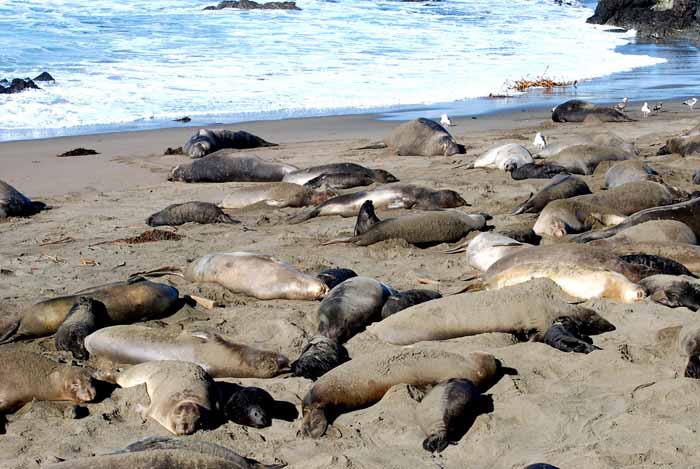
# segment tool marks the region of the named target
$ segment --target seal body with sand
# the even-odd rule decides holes
[[[78,403],[90,402],[96,398],[96,390],[94,380],[90,372],[83,368],[57,363],[37,353],[12,350],[0,351],[0,372],[2,376],[0,383],[0,414],[11,412],[32,400],[47,401],[70,401]]]
[[[46,205],[40,202],[34,202],[22,194],[13,187],[0,179],[0,220],[9,217],[29,216],[35,214],[44,209]]]
[[[613,133],[606,132],[587,136],[582,136],[569,139],[565,142],[549,144],[542,150],[535,155],[535,158],[550,158],[556,155],[565,149],[573,146],[590,144],[609,147],[617,147],[627,152],[635,155],[639,155],[639,151],[634,144],[626,141]]]
[[[342,175],[348,178],[348,180],[355,178],[357,182],[369,180],[369,184],[360,184],[363,185],[368,185],[373,182],[386,183],[398,182],[398,179],[390,173],[381,169],[372,169],[353,163],[333,163],[297,170],[286,175],[283,179],[284,182],[293,183],[300,185],[305,185],[318,178],[325,176]],[[354,185],[340,184],[335,188],[341,188],[356,187]],[[318,184],[323,184],[320,180]],[[328,186],[334,187],[332,184]]]
[[[698,244],[696,235],[686,224],[675,220],[653,220],[623,229],[613,236],[609,238],[597,241],[594,241],[590,244],[599,244],[604,247],[606,242],[621,243],[673,243],[694,245]]]
[[[384,144],[395,153],[400,156],[449,156],[465,152],[446,129],[434,121],[423,118],[419,118],[400,125],[388,136],[384,140]]]
[[[369,191],[361,191],[332,198],[320,205],[293,217],[288,221],[292,224],[300,223],[309,219],[321,216],[339,215],[345,217],[356,216],[365,202],[371,200],[376,209],[403,209],[436,210],[447,208],[453,208],[470,205],[456,192],[451,190],[435,190],[418,186],[405,184],[392,184]]]
[[[248,149],[252,148],[278,146],[276,144],[268,142],[259,137],[244,131],[215,130],[207,129],[200,129],[196,134],[189,138],[187,142],[183,145],[183,152],[191,158],[200,158],[222,149]]]
[[[310,339],[298,358],[291,365],[292,376],[297,376],[315,380],[329,371],[350,359],[347,349],[336,340],[318,334]]]
[[[97,331],[85,339],[85,347],[91,355],[107,358],[113,362],[123,364],[137,364],[151,361],[168,360],[184,361],[197,364],[213,377],[220,378],[227,377],[242,378],[246,377],[269,378],[280,374],[288,365],[287,358],[277,353],[259,350],[245,345],[234,343],[215,333],[183,331],[180,335],[174,336],[160,329],[133,325],[129,326],[112,326]]]
[[[302,433],[316,439],[324,435],[330,422],[337,415],[373,404],[380,400],[391,387],[398,384],[404,384],[418,386],[430,386],[450,378],[461,378],[470,380],[480,391],[486,390],[499,379],[500,364],[491,354],[476,352],[463,356],[445,352],[429,350],[411,349],[368,354],[341,365],[322,376],[307,393],[302,404]]]
[[[681,136],[671,138],[667,140],[666,144],[659,152],[659,154],[667,154],[672,153],[679,154],[684,157],[689,156],[700,156],[700,124]]]
[[[592,175],[599,164],[604,161],[623,161],[636,159],[636,156],[619,148],[587,144],[569,147],[563,150],[555,157],[551,158],[551,163],[565,167],[570,173],[585,175]]]
[[[206,182],[280,182],[286,174],[299,169],[291,165],[267,161],[255,156],[233,156],[229,150],[220,150],[188,164],[179,165],[172,169],[168,177],[169,181],[180,181],[189,183]]]
[[[484,154],[478,158],[468,167],[475,168],[494,168],[503,170],[509,172],[521,166],[531,163],[534,161],[529,151],[524,147],[520,145],[511,143],[494,148],[489,150]]]
[[[381,315],[382,320],[409,307],[443,297],[439,292],[431,290],[421,289],[414,289],[405,291],[393,293],[387,300],[382,308]]]
[[[603,122],[624,122],[632,120],[622,112],[612,108],[598,106],[588,102],[580,100],[569,100],[555,107],[552,114],[552,120],[555,122],[584,122],[588,117],[593,116]]]
[[[641,280],[640,285],[645,288],[650,299],[655,302],[672,308],[685,307],[693,311],[700,309],[700,285],[695,278],[689,276],[667,275],[661,274],[647,277]]]
[[[214,204],[205,202],[195,202],[197,201],[180,204],[173,204],[158,212],[150,216],[146,221],[148,225],[153,227],[162,226],[176,226],[188,223],[211,224],[215,223],[236,224],[241,223],[233,219]]]
[[[303,207],[311,205],[318,205],[337,195],[336,192],[324,189],[318,190],[314,190],[294,183],[280,182],[269,183],[247,187],[237,189],[227,195],[220,204],[221,208],[232,209],[236,209],[245,207],[262,202],[271,207],[279,208],[292,207]]]
[[[151,361],[151,362],[139,364],[117,374],[114,380],[120,387],[127,388],[145,384],[147,392],[151,401],[149,407],[139,406],[139,410],[143,418],[151,417],[174,435],[187,435],[195,433],[198,429],[209,428],[221,407],[219,391],[213,379],[199,365],[181,361]]]
[[[107,311],[103,303],[94,300],[88,297],[79,297],[78,302],[71,309],[56,333],[56,349],[70,351],[75,359],[84,359],[88,358],[88,354],[85,348],[84,343],[85,338],[93,332],[109,325],[110,321]]]
[[[605,239],[588,244],[588,246],[604,249],[619,256],[623,256],[639,254],[644,254],[652,256],[657,256],[670,259],[685,266],[689,271],[700,273],[700,246],[676,243],[656,242],[645,242],[641,243],[629,242],[615,242]]]
[[[551,182],[544,187],[536,194],[530,196],[527,201],[520,205],[514,212],[514,214],[531,213],[538,213],[544,209],[550,202],[561,199],[565,199],[581,195],[591,194],[590,188],[583,180],[576,176],[568,174],[563,175],[558,175],[552,178]]]
[[[443,340],[494,332],[508,333],[534,341],[543,341],[546,333],[559,317],[566,316],[578,319],[583,325],[584,332],[592,335],[615,330],[614,326],[592,310],[571,304],[564,291],[553,282],[546,279],[538,279],[496,291],[484,291],[450,296],[414,306],[368,327],[366,333],[386,342],[397,345],[409,345],[423,341]]]
[[[479,234],[470,241],[466,250],[467,260],[470,266],[482,272],[486,271],[490,266],[498,260],[518,250],[532,245],[520,242],[507,236],[493,232],[485,232]]]
[[[611,189],[629,182],[650,180],[649,181],[661,182],[661,179],[656,171],[641,161],[637,160],[627,160],[615,164],[605,173],[605,184],[607,188]]]
[[[688,357],[688,362],[684,374],[685,377],[696,379],[700,379],[700,328],[696,325],[687,325],[682,328],[679,335],[679,347],[682,354]]]
[[[117,324],[130,323],[147,319],[161,318],[173,312],[182,305],[178,290],[167,285],[148,281],[141,277],[136,277],[124,282],[117,282],[80,291],[73,295],[60,297],[40,302],[28,308],[19,321],[0,334],[0,341],[49,336],[57,331],[81,296],[86,296],[105,305],[110,323]]]
[[[510,170],[512,180],[537,179],[550,179],[560,174],[564,173],[568,174],[569,170],[565,167],[554,164],[546,163],[542,164],[528,163]]]

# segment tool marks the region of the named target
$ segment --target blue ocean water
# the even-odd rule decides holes
[[[438,103],[467,114],[475,98],[503,91],[508,80],[543,74],[562,80],[577,80],[660,69],[670,58],[658,46],[640,47],[633,43],[634,33],[610,32],[610,28],[585,24],[585,19],[592,14],[591,1],[560,6],[555,0],[444,0],[440,2],[403,2],[392,0],[298,0],[301,11],[202,11],[218,0],[90,0],[0,0],[0,77],[32,77],[46,70],[56,78],[56,83],[16,95],[0,95],[0,141],[115,130],[144,129],[173,125],[172,119],[186,115],[192,117],[193,124],[408,109]]]

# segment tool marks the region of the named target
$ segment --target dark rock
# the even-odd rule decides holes
[[[81,156],[98,155],[99,153],[92,149],[78,148],[57,155],[57,157],[64,157]]]
[[[613,25],[636,30],[643,36],[662,37],[673,35],[690,30],[700,31],[700,2],[693,0],[600,0],[596,8],[594,15],[587,20],[589,23]]]
[[[4,86],[0,85],[0,94],[9,94],[18,93],[28,89],[41,89],[30,79],[25,79],[15,78],[10,82],[9,86]]]
[[[164,155],[180,155],[184,154],[183,151],[182,147],[178,147],[174,148],[169,147],[164,151]]]
[[[35,77],[33,81],[34,81],[52,82],[56,80],[47,72],[42,72],[41,74],[36,77]]]
[[[274,2],[260,3],[250,0],[241,0],[239,1],[221,1],[218,5],[205,7],[204,10],[219,10],[229,8],[242,9],[246,10],[263,9],[290,10],[302,10],[297,7],[295,2],[288,1],[280,2]]]

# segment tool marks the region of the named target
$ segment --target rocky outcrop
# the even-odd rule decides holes
[[[53,82],[54,80],[52,76],[46,72],[44,72],[32,80],[29,78],[15,78],[10,81],[6,79],[0,80],[0,94],[6,94],[17,93],[31,89],[41,89],[36,85],[35,81]]]
[[[588,23],[614,25],[629,29],[636,29],[642,36],[661,37],[690,33],[695,34],[700,33],[700,0],[600,0],[593,16],[588,19]]]
[[[302,10],[297,7],[295,2],[288,1],[280,2],[274,2],[260,3],[250,0],[241,0],[239,1],[221,1],[218,5],[205,7],[204,10],[219,10],[228,8],[243,9],[247,10],[260,9],[291,10]]]

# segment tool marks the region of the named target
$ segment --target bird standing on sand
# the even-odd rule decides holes
[[[641,109],[642,113],[644,117],[648,117],[651,111],[649,107],[647,102],[644,102],[644,103]]]
[[[692,112],[694,106],[697,102],[698,101],[697,98],[693,98],[684,102],[683,104],[689,106]]]
[[[447,115],[448,114],[442,114],[440,122],[442,126],[452,126],[453,124],[452,122]]]
[[[539,132],[537,132],[535,137],[533,141],[534,146],[540,150],[544,149],[546,145],[546,140],[544,136]]]
[[[614,106],[615,109],[621,111],[623,113],[627,105],[627,103],[629,99],[628,97],[624,97],[622,102],[619,103]]]
[[[652,111],[656,113],[656,112],[660,112],[662,109],[663,103],[661,102],[659,102],[655,104],[652,110]]]

